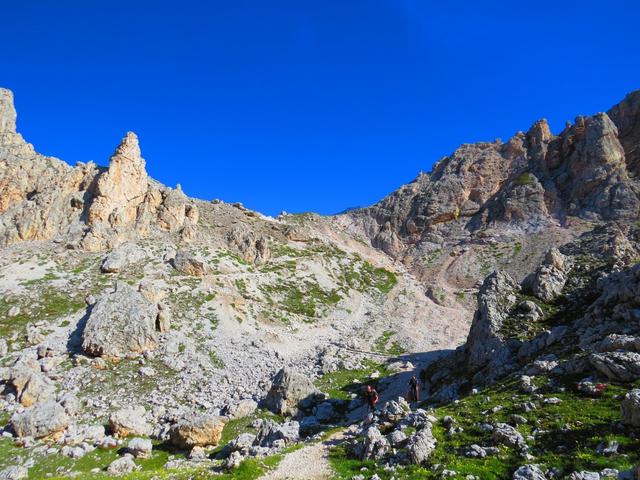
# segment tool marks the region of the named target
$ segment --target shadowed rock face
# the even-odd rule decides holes
[[[640,91],[635,91],[626,96],[624,100],[609,110],[608,115],[618,128],[618,137],[625,153],[626,162],[628,171],[637,176],[640,172]]]
[[[411,183],[402,187],[371,207],[351,211],[345,214],[371,241],[373,245],[396,257],[425,242],[439,242],[442,238],[460,234],[475,235],[487,228],[503,225],[529,232],[544,230],[550,224],[563,223],[568,216],[590,220],[622,220],[636,217],[640,207],[638,197],[639,187],[634,177],[639,167],[640,121],[640,92],[635,92],[608,112],[588,117],[577,117],[575,123],[556,136],[552,134],[545,119],[536,122],[526,134],[519,132],[506,143],[500,141],[462,145],[451,156],[441,159],[429,174],[421,174]]]

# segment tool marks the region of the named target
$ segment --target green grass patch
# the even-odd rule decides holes
[[[528,463],[539,464],[543,470],[558,468],[566,475],[574,471],[599,471],[604,468],[615,468],[621,471],[627,470],[640,462],[640,439],[634,438],[617,427],[620,416],[620,399],[628,390],[629,386],[609,385],[601,397],[595,398],[584,396],[575,390],[575,379],[567,378],[560,384],[566,391],[548,388],[545,378],[539,378],[544,385],[540,391],[544,398],[557,397],[562,401],[557,405],[547,404],[519,391],[515,379],[510,379],[477,394],[463,397],[458,404],[451,403],[435,409],[433,413],[439,419],[450,414],[464,431],[448,437],[440,421],[433,426],[433,433],[439,443],[425,468],[401,467],[392,474],[397,479],[438,479],[442,468],[457,472],[455,479],[463,479],[468,475],[474,475],[485,480],[509,479],[518,466]],[[527,419],[527,423],[516,427],[525,438],[537,431],[542,431],[527,441],[530,451],[536,458],[532,461],[522,459],[516,450],[500,446],[500,454],[482,459],[467,458],[462,453],[470,444],[491,445],[491,434],[482,430],[477,426],[482,423],[508,422],[511,414],[519,414]],[[390,478],[382,467],[384,460],[379,463],[358,461],[348,457],[343,447],[339,446],[331,452],[331,463],[339,479],[349,479],[364,467],[368,468],[367,477],[375,473],[384,479]],[[598,444],[611,440],[619,441],[621,455],[606,457],[595,452]],[[527,413],[523,412],[519,405],[533,400],[538,408]],[[493,412],[494,407],[503,407]]]
[[[393,356],[397,356],[406,353],[406,350],[396,341],[394,341],[389,345],[391,338],[394,334],[394,331],[387,330],[379,337],[375,341],[373,345],[373,351]]]

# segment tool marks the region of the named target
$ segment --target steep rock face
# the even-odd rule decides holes
[[[519,132],[506,143],[497,142],[462,145],[451,156],[441,159],[429,174],[420,174],[412,183],[403,186],[373,206],[348,212],[341,217],[344,223],[352,223],[377,247],[398,258],[425,243],[439,244],[446,238],[481,235],[485,228],[507,226],[526,232],[538,232],[573,217],[589,220],[622,220],[636,217],[640,208],[639,189],[633,176],[638,169],[638,146],[640,136],[640,92],[635,92],[610,111],[611,118],[605,113],[584,117],[580,116],[559,135],[553,136],[545,119],[537,122],[525,133]]]
[[[626,96],[624,100],[609,110],[608,115],[618,128],[618,137],[625,153],[626,161],[628,170],[636,175],[640,174],[640,150],[637,145],[640,145],[640,91],[635,91]]]
[[[623,148],[618,139],[618,132],[616,126],[604,112],[591,117],[578,117],[574,125],[564,132],[552,147],[555,148],[547,156],[544,166],[552,170],[557,162],[556,157],[560,159],[559,171],[554,173],[554,180],[561,202],[558,206],[570,215],[586,218],[597,216],[607,219],[624,218],[638,214],[638,200],[633,191],[627,172]]]
[[[0,88],[0,244],[5,245],[21,241],[49,239],[55,236],[62,230],[80,231],[82,227],[79,221],[93,177],[98,173],[94,164],[80,164],[74,169],[58,159],[37,154],[32,145],[25,142],[21,135],[16,132],[16,113],[13,103],[13,94],[8,90]]]

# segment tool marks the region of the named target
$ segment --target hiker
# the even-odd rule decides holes
[[[375,406],[379,400],[379,396],[377,391],[370,386],[372,385],[367,385],[365,395],[368,407],[368,411],[371,412],[375,411]]]
[[[409,381],[408,386],[409,384],[409,390],[407,394],[407,401],[411,403],[411,402],[415,402],[419,401],[419,386],[417,377],[414,374]]]

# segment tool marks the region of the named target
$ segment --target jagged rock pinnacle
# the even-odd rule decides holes
[[[135,220],[137,206],[144,200],[144,196],[147,190],[147,175],[145,169],[145,162],[141,155],[137,137],[133,132],[128,132],[115,151],[110,160],[109,169],[100,176],[96,185],[96,192],[97,196],[89,212],[89,225],[98,222],[104,222],[114,224],[130,224]]]
[[[145,162],[141,156],[141,152],[137,135],[134,132],[128,131],[110,159],[110,164],[117,162],[130,161],[141,164],[142,168],[144,168]]]
[[[13,93],[9,89],[0,88],[0,133],[16,133],[16,122],[17,114],[14,105]]]

